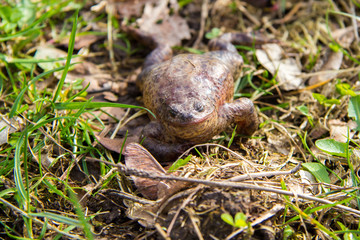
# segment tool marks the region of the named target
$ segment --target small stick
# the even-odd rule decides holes
[[[242,183],[226,181],[211,181],[199,179],[182,177],[175,176],[162,174],[155,174],[137,170],[138,169],[130,168],[126,167],[125,165],[120,163],[116,164],[108,162],[93,158],[86,158],[89,160],[98,161],[118,168],[119,171],[125,173],[123,174],[132,175],[145,178],[161,180],[166,180],[171,181],[171,180],[187,182],[215,187],[224,188],[233,188],[245,190],[253,190],[271,192],[288,196],[301,198],[307,200],[319,202],[325,204],[333,205],[335,207],[353,213],[360,217],[360,211],[346,206],[341,205],[331,201],[319,198],[304,194],[296,194],[292,192],[284,190],[265,187],[263,187],[246,183]]]
[[[263,177],[275,176],[280,175],[288,175],[292,174],[296,172],[300,169],[301,165],[300,162],[296,167],[288,171],[273,171],[265,172],[253,173],[245,174],[238,176],[233,177],[229,179],[227,179],[227,181],[236,182],[244,181],[250,179],[258,178]]]
[[[208,16],[208,8],[209,0],[203,0],[202,4],[201,13],[200,29],[198,33],[198,36],[194,44],[193,45],[194,48],[197,48],[201,41],[204,34],[205,24],[206,20]]]

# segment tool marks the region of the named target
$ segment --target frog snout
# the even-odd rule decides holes
[[[170,107],[169,112],[170,116],[179,120],[184,121],[191,121],[194,117],[195,116],[191,113],[183,111],[181,111],[178,109],[174,107]]]
[[[189,121],[193,119],[194,117],[192,114],[188,113],[180,113],[178,117],[183,121]]]

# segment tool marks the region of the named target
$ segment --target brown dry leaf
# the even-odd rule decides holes
[[[140,31],[145,34],[152,37],[158,44],[166,44],[170,46],[180,45],[182,39],[190,39],[190,30],[188,26],[186,21],[180,16],[178,14],[176,10],[178,7],[176,2],[171,2],[171,4],[176,5],[172,7],[176,12],[169,16],[168,0],[160,0],[156,6],[150,3],[145,4],[144,12],[141,18],[136,21]]]
[[[9,120],[4,117],[2,117],[2,119],[0,121],[0,145],[7,143],[8,143],[8,138],[9,134],[13,133],[19,130],[20,125],[18,121],[22,121],[20,118],[12,119]]]
[[[116,12],[123,17],[127,18],[140,16],[144,5],[148,3],[148,4],[152,4],[158,2],[155,0],[109,0],[109,4],[112,4],[114,7]]]
[[[124,147],[125,149],[128,144],[139,141],[143,127],[144,126],[131,126],[131,124],[128,124],[128,125],[124,127],[122,131],[123,135],[119,137],[112,139],[107,137],[103,137],[98,135],[96,137],[100,144],[107,149],[111,151],[113,151],[119,154],[124,141],[126,141]],[[127,132],[128,130],[128,135],[125,137],[126,130]],[[132,120],[132,122],[136,121],[137,120]],[[116,111],[115,107],[113,111]],[[122,110],[118,108],[117,108],[117,110]]]
[[[157,175],[167,173],[163,167],[159,163],[146,149],[139,144],[135,143],[129,143],[126,147],[124,152],[125,158],[125,163],[127,167],[137,169],[137,170]],[[160,199],[173,194],[190,185],[190,184],[186,182],[166,181],[155,180],[151,179],[132,176],[138,191],[146,197],[153,200]],[[176,171],[175,173],[170,173],[176,175]]]
[[[147,228],[152,228],[154,227],[156,218],[154,216],[158,210],[160,206],[159,203],[146,205],[134,202],[131,206],[127,208],[126,213],[127,217],[131,219],[139,221],[138,222],[138,223]]]
[[[75,37],[75,40],[74,49],[78,50],[84,47],[88,47],[93,43],[100,39],[104,38],[104,36],[99,36],[91,34],[88,34],[84,35],[79,35]],[[67,47],[69,42],[69,37],[64,37],[66,38],[61,39],[60,44]]]
[[[316,194],[319,192],[318,189],[317,181],[313,174],[308,171],[304,170],[300,170],[299,173],[301,181],[301,183],[305,185],[307,187],[303,188],[299,188],[300,191],[296,193]]]
[[[106,90],[111,90],[115,86],[119,92],[123,92],[122,90],[128,86],[126,84],[119,85],[114,82],[114,77],[109,73],[105,72],[101,69],[95,64],[84,60],[80,57],[71,59],[71,63],[77,63],[72,70],[68,72],[66,77],[65,82],[70,83],[74,82],[79,79],[83,79],[83,85],[84,87],[90,84],[87,90],[89,92],[94,92]],[[66,58],[67,56],[67,52],[61,50],[51,46],[43,46],[40,48],[38,48],[36,53],[34,57],[36,59],[43,59]],[[57,67],[65,65],[65,60],[55,62],[41,63],[37,64],[46,71],[53,69]],[[59,79],[61,78],[62,72],[55,72],[54,76]],[[123,89],[121,90],[119,86]]]
[[[111,92],[107,91],[108,92],[104,92],[104,99],[106,99],[108,101],[113,102],[117,102],[119,97],[115,94]]]
[[[290,144],[287,137],[285,135],[278,133],[280,134],[274,134],[270,132],[266,132],[266,135],[268,143],[272,145],[276,150],[278,152],[285,155],[288,155],[290,150]]]
[[[311,130],[309,134],[309,138],[310,137],[313,139],[318,139],[325,134],[329,132],[328,131],[329,129],[323,125],[324,124],[318,121],[316,124]]]
[[[335,40],[344,48],[349,48],[352,43],[354,42],[355,38],[354,30],[353,26],[349,26],[351,27],[341,28],[338,29],[333,31],[332,35]]]
[[[107,149],[115,152],[120,153],[121,147],[123,143],[124,140],[122,139],[112,139],[95,135],[96,138],[100,143],[102,145]]]
[[[330,138],[340,142],[347,142],[348,138],[347,140],[348,128],[350,131],[350,135],[349,138],[352,139],[353,135],[354,137],[355,132],[351,130],[356,128],[357,126],[356,122],[352,121],[350,121],[347,123],[337,119],[333,119],[328,121],[328,125],[330,129]]]
[[[269,71],[272,75],[276,75],[276,79],[279,83],[280,88],[287,91],[293,90],[297,90],[303,86],[303,80],[298,76],[301,72],[300,68],[297,63],[295,59],[291,58],[283,58],[283,49],[277,44],[272,43],[270,44],[264,44],[261,49],[256,49],[256,56],[261,65]]]
[[[155,174],[166,174],[166,172],[162,166],[158,162],[147,150],[140,145],[136,143],[131,143],[126,146],[124,154],[125,156],[125,163],[127,167],[136,169],[142,171]],[[149,199],[158,199],[158,186],[161,181],[133,176],[132,177],[139,192]]]
[[[341,51],[333,52],[325,55],[329,57],[325,61],[324,59],[324,63],[322,66],[319,71],[322,72],[321,74],[311,77],[309,81],[309,85],[313,85],[318,84],[325,81],[336,78],[336,77],[338,73],[334,70],[339,70],[342,63],[343,58],[343,54]]]

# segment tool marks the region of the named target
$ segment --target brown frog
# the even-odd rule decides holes
[[[144,105],[154,113],[156,118],[143,129],[143,146],[149,150],[159,161],[172,161],[190,146],[209,141],[215,135],[223,131],[231,124],[236,124],[237,133],[251,136],[258,127],[258,117],[252,101],[247,98],[233,100],[234,90],[234,76],[244,61],[232,43],[252,43],[254,39],[243,34],[237,33],[227,33],[216,39],[209,42],[210,52],[201,55],[197,54],[182,54],[172,57],[171,47],[162,45],[153,50],[145,61],[143,70],[137,79],[137,84],[143,94]]]

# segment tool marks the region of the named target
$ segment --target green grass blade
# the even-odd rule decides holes
[[[61,222],[70,225],[72,225],[80,227],[82,226],[81,222],[79,220],[62,215],[57,214],[49,212],[41,212],[39,213],[29,213],[30,216],[35,217],[42,217],[54,220],[55,221]]]
[[[25,136],[27,134],[27,130],[25,130],[20,136],[16,144],[15,150],[14,163],[14,176],[15,186],[17,190],[22,201],[22,202],[26,202],[27,196],[27,194],[23,183],[21,170],[20,165],[21,167],[21,155],[23,147]]]
[[[9,114],[9,117],[12,118],[15,114],[18,108],[18,106],[20,106],[24,95],[26,91],[27,91],[29,87],[41,78],[51,73],[59,71],[64,70],[65,67],[64,66],[62,67],[56,68],[40,74],[30,81],[28,85],[24,88],[22,90],[18,95],[14,102],[14,103]]]
[[[156,118],[154,114],[149,110],[146,108],[139,106],[124,104],[117,103],[103,102],[88,102],[90,103],[84,102],[72,102],[66,103],[68,102],[64,103],[54,103],[54,108],[58,110],[65,110],[78,109],[82,108],[82,106],[86,104],[86,108],[95,108],[110,107],[129,108],[136,108],[140,109],[145,110],[151,114],[152,116]]]
[[[78,17],[79,10],[76,10],[75,14],[75,18],[73,23],[72,30],[69,41],[68,55],[67,58],[61,78],[59,81],[56,91],[53,97],[53,102],[55,102],[58,98],[62,89],[67,73],[69,69],[72,57],[72,55],[74,48],[76,32],[77,27]]]

